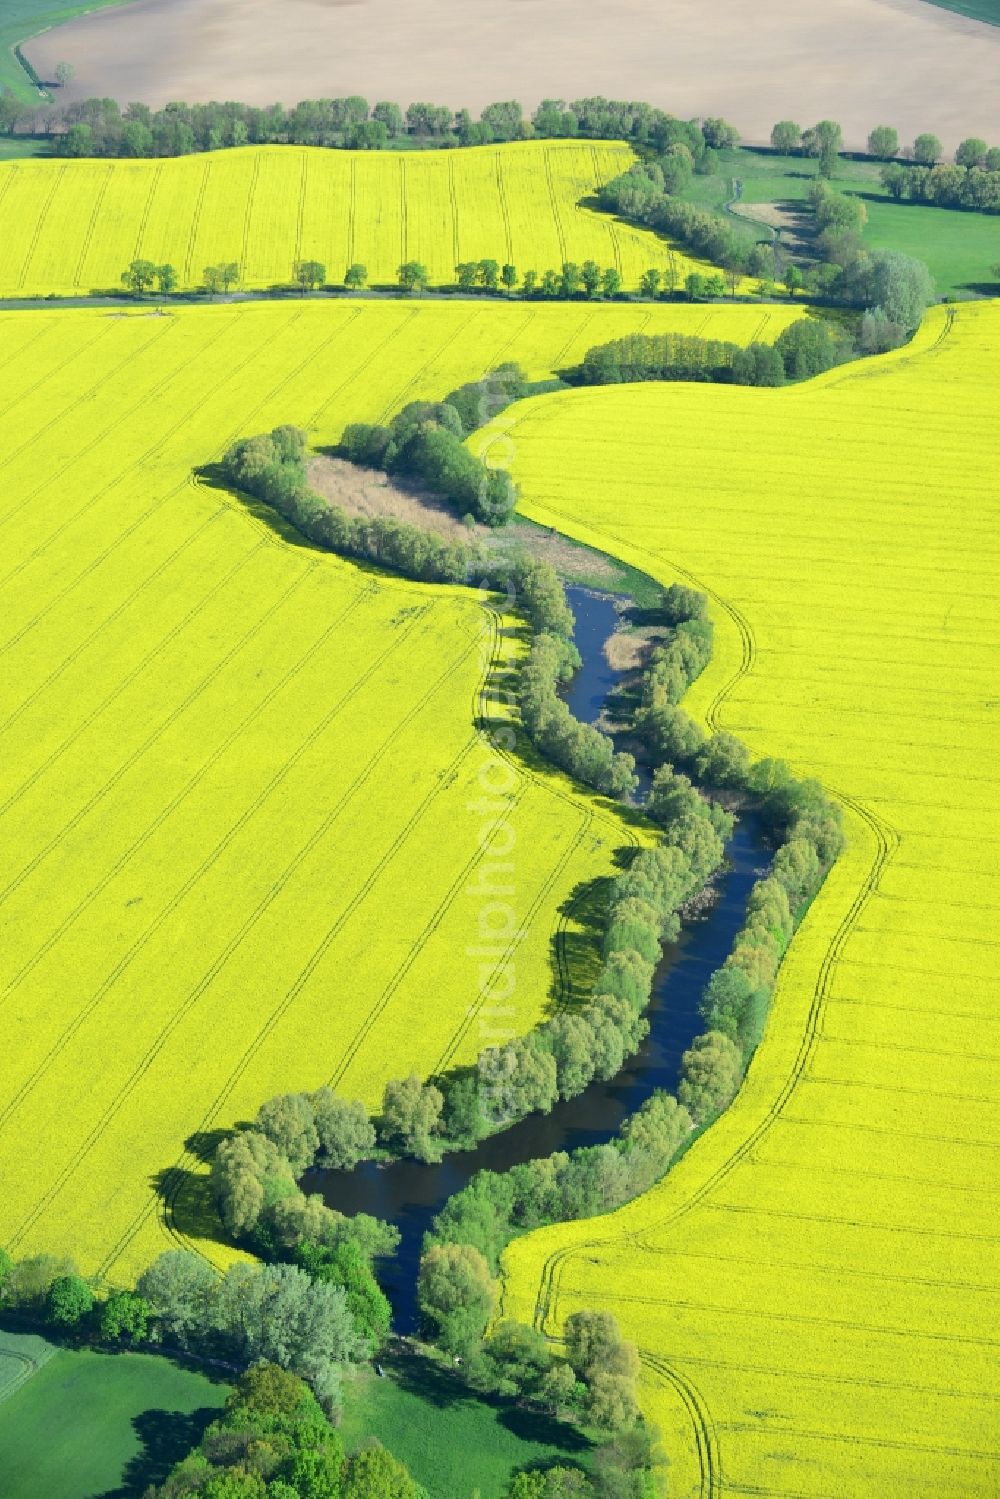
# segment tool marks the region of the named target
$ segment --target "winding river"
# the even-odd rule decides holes
[[[370,1161],[351,1171],[313,1171],[300,1182],[306,1192],[320,1192],[330,1207],[349,1214],[365,1212],[395,1223],[402,1237],[397,1256],[379,1265],[379,1279],[392,1303],[394,1330],[401,1335],[417,1329],[416,1282],[423,1237],[444,1203],[480,1170],[500,1171],[552,1152],[606,1143],[657,1088],[675,1088],[681,1055],[702,1027],[697,1004],[710,973],[723,962],[742,923],[750,890],[772,857],[756,818],[743,816],[727,846],[727,863],[714,882],[715,899],[702,913],[687,922],[677,943],[668,946],[658,967],[648,1017],[651,1030],[641,1049],[612,1081],[594,1081],[580,1096],[557,1104],[548,1115],[533,1114],[506,1131],[482,1141],[476,1149],[452,1154],[435,1166],[404,1159],[384,1166]],[[622,677],[608,665],[603,647],[619,620],[612,600],[579,589],[567,589],[577,620],[576,641],[584,663],[564,694],[576,717],[592,722]]]

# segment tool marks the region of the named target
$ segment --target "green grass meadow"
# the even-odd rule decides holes
[[[443,1370],[413,1355],[400,1355],[385,1363],[386,1377],[380,1378],[367,1371],[346,1383],[342,1435],[349,1451],[373,1436],[394,1453],[427,1490],[431,1499],[502,1499],[515,1472],[528,1466],[585,1465],[590,1448],[572,1429],[538,1415],[516,1409],[511,1403],[475,1399]]]
[[[0,1331],[0,1494],[5,1499],[139,1499],[148,1484],[162,1481],[172,1465],[190,1449],[226,1398],[228,1386],[158,1356],[139,1354],[111,1354],[55,1348],[40,1337]],[[34,1362],[34,1372],[25,1373],[24,1359]]]
[[[1000,259],[1000,216],[946,209],[929,205],[893,202],[881,187],[879,162],[843,157],[832,185],[843,192],[862,197],[870,215],[863,237],[872,247],[898,250],[927,262],[941,296],[998,295],[1000,289],[989,268]],[[695,178],[685,198],[722,210],[734,195],[734,178],[742,182],[742,200],[747,204],[804,201],[816,174],[816,163],[810,159],[745,148],[720,153],[721,175]],[[744,218],[733,215],[735,222],[747,224]],[[1000,0],[995,3],[1000,18]]]
[[[938,7],[952,11],[966,17],[1000,26],[1000,0],[931,0]]]

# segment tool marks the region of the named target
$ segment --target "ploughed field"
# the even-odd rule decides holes
[[[196,1232],[188,1179],[209,1131],[251,1116],[268,1095],[329,1082],[376,1105],[386,1078],[472,1060],[485,1043],[536,1024],[559,985],[550,948],[572,891],[611,870],[613,851],[634,836],[614,811],[536,762],[501,761],[476,726],[493,709],[491,663],[520,649],[517,631],[468,591],[404,583],[293,543],[224,492],[191,477],[236,437],[294,421],[330,443],[349,420],[385,418],[415,396],[438,396],[508,358],[539,376],[626,331],[713,328],[726,338],[774,337],[795,313],[784,309],[306,302],[121,314],[88,309],[0,315],[3,558],[0,879],[2,1041],[0,1048],[0,1239],[12,1252],[71,1252],[85,1271],[125,1283],[182,1230]],[[490,828],[509,823],[517,936],[482,934],[484,897],[473,892],[490,863]],[[184,1190],[181,1222],[165,1217],[156,1187],[169,1167]]]
[[[691,268],[706,268],[649,231],[630,227],[581,204],[635,159],[631,149],[621,143],[526,143],[452,151],[408,152],[352,152],[303,147],[250,147],[166,160],[64,160],[38,157],[0,164],[0,296],[31,296],[121,288],[121,273],[134,258],[174,265],[182,289],[201,285],[206,265],[235,261],[241,268],[243,286],[289,285],[294,262],[308,258],[326,264],[329,281],[340,285],[350,263],[364,263],[372,283],[395,283],[398,267],[409,260],[424,263],[434,284],[453,284],[456,264],[488,258],[538,272],[589,259],[618,268],[627,289],[634,289],[646,268],[667,266],[672,254],[679,285]]]
[[[577,1306],[607,1306],[642,1347],[647,1408],[665,1427],[674,1499],[722,1493],[848,1499],[916,1493],[965,1499],[994,1492],[997,1472],[996,1375],[1000,1179],[997,1173],[1000,1031],[995,1001],[1000,974],[997,777],[998,576],[1000,302],[933,310],[910,348],[782,391],[676,385],[589,389],[535,399],[498,420],[527,514],[670,581],[679,577],[711,592],[719,631],[716,659],[690,696],[690,710],[821,781],[845,802],[850,843],[796,936],[782,970],[766,1036],[738,1100],[654,1190],[612,1216],[540,1231],[507,1251],[505,1310],[554,1332]]]

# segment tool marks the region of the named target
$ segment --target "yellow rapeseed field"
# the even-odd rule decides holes
[[[675,385],[596,389],[541,398],[501,419],[504,450],[525,490],[524,511],[670,580],[679,576],[711,591],[720,636],[717,658],[691,698],[691,710],[820,780],[844,801],[851,842],[797,936],[784,966],[767,1033],[738,1101],[655,1190],[614,1215],[522,1238],[506,1255],[506,1309],[553,1330],[578,1305],[608,1306],[642,1347],[647,1410],[662,1421],[672,1461],[670,1499],[729,1494],[844,1499],[921,1495],[962,1499],[997,1494],[998,1194],[1000,907],[997,789],[1000,641],[997,529],[1000,518],[1000,303],[932,310],[911,348],[781,391]]]
[[[156,1181],[165,1168],[195,1166],[191,1137],[252,1114],[267,1095],[331,1080],[374,1105],[387,1077],[473,1058],[499,1026],[525,1031],[543,1015],[553,981],[549,945],[566,899],[579,883],[604,873],[628,833],[618,817],[553,774],[500,762],[474,728],[495,624],[470,592],[405,584],[290,544],[191,473],[240,435],[295,421],[329,443],[349,420],[383,418],[414,396],[438,395],[510,357],[540,376],[599,340],[641,328],[700,327],[704,308],[303,303],[188,308],[168,314],[59,310],[0,314],[0,477],[3,589],[0,820],[0,1162],[0,1241],[15,1251],[70,1251],[85,1270],[125,1281],[163,1246]],[[478,809],[485,785],[503,794],[512,831],[517,935],[483,956],[478,933],[484,826],[501,814]],[[725,314],[729,336],[749,339],[760,329],[763,309],[737,308]],[[484,990],[509,985],[514,993],[499,1023]]]
[[[633,228],[581,204],[635,159],[623,143],[524,142],[501,146],[437,152],[351,152],[302,147],[249,147],[169,160],[86,160],[28,159],[0,164],[0,295],[37,296],[119,287],[122,270],[136,257],[174,265],[181,287],[200,285],[207,264],[239,263],[245,287],[290,283],[294,261],[313,258],[325,264],[330,282],[340,284],[350,263],[364,263],[373,283],[395,282],[399,264],[415,259],[427,265],[433,284],[454,283],[457,263],[489,258],[539,272],[588,259],[617,268],[630,289],[648,267],[674,265],[680,283],[697,263],[649,231]]]

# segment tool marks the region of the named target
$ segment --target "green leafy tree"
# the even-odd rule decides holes
[[[773,149],[782,154],[789,154],[800,149],[802,142],[802,130],[798,124],[790,120],[784,120],[776,123],[772,129],[770,138]]]
[[[398,283],[401,288],[408,293],[420,292],[427,288],[429,281],[429,273],[425,265],[415,261],[403,263],[398,269]]]
[[[581,268],[573,262],[563,262],[559,279],[559,294],[564,298],[568,299],[579,295],[582,283]]]
[[[312,1104],[305,1094],[287,1094],[277,1096],[265,1102],[259,1109],[255,1122],[255,1129],[270,1140],[287,1160],[296,1178],[314,1163],[319,1147],[319,1141]]]
[[[478,282],[488,291],[494,291],[498,289],[500,280],[500,268],[498,262],[493,259],[484,259],[479,262],[477,268]]]
[[[46,1318],[57,1327],[67,1328],[76,1326],[92,1312],[95,1302],[95,1296],[90,1286],[78,1275],[70,1274],[57,1277],[49,1287],[46,1297]]]
[[[711,1031],[695,1038],[691,1046],[683,1055],[677,1097],[697,1123],[705,1122],[726,1107],[735,1095],[742,1077],[742,1056],[735,1042],[721,1032]]]
[[[175,1339],[183,1346],[187,1346],[213,1326],[220,1281],[210,1265],[197,1254],[186,1250],[172,1250],[163,1252],[140,1276],[136,1288],[138,1294],[150,1305],[159,1324],[170,1339]]]
[[[387,1140],[400,1143],[406,1151],[424,1160],[440,1159],[442,1148],[438,1139],[444,1100],[441,1091],[431,1084],[422,1084],[417,1074],[411,1074],[407,1079],[389,1081],[385,1086],[381,1122],[382,1134]]]
[[[644,272],[640,280],[639,289],[642,296],[646,298],[654,298],[659,295],[662,279],[662,272],[656,268],[651,268]]]
[[[600,292],[602,276],[601,269],[594,260],[590,259],[583,263],[580,269],[580,276],[585,294],[590,298],[595,298]]]
[[[803,132],[802,147],[807,155],[818,158],[830,153],[837,154],[841,148],[843,138],[842,129],[839,123],[829,120],[824,120]]]
[[[930,167],[935,165],[940,159],[942,152],[942,145],[940,140],[936,135],[929,133],[922,133],[916,137],[912,150],[913,159],[917,164]]]
[[[313,290],[325,283],[327,278],[326,266],[317,260],[309,259],[296,262],[293,268],[293,280],[303,293]]]
[[[685,288],[691,301],[701,300],[706,294],[706,278],[701,272],[690,272],[685,279]]]
[[[383,124],[390,138],[400,138],[404,133],[404,124],[402,112],[396,102],[377,102],[372,110],[372,119]]]
[[[314,1125],[318,1141],[318,1164],[328,1169],[353,1169],[359,1162],[372,1154],[376,1141],[375,1129],[363,1103],[344,1099],[327,1086],[310,1095]]]
[[[512,264],[506,263],[502,266],[501,273],[501,279],[504,286],[508,292],[512,292],[516,286],[519,278],[517,268]]]
[[[873,128],[868,137],[867,146],[868,154],[878,160],[889,161],[897,155],[899,147],[898,133],[895,128],[889,126],[881,125]]]
[[[803,283],[802,272],[796,264],[790,263],[784,272],[783,281],[789,297],[794,297],[801,288]]]
[[[445,1349],[455,1353],[465,1352],[480,1339],[496,1305],[497,1287],[491,1276],[489,1266],[482,1254],[470,1244],[434,1244],[421,1258],[418,1282],[418,1296],[421,1310]]]
[[[955,153],[955,161],[957,165],[967,168],[979,167],[985,159],[988,150],[987,141],[977,137],[969,137],[962,140]]]
[[[471,290],[478,284],[479,266],[477,262],[461,262],[455,268],[458,287],[464,290]]]
[[[584,1413],[591,1423],[601,1429],[612,1432],[626,1430],[636,1423],[639,1412],[633,1379],[604,1371],[596,1371],[591,1377],[584,1401]]]
[[[126,288],[134,295],[141,295],[151,289],[158,276],[158,268],[153,262],[141,259],[132,261],[122,274],[121,279]]]
[[[535,294],[538,284],[538,272],[530,268],[524,275],[522,285],[522,292],[525,297],[530,297]]]
[[[177,272],[171,264],[165,264],[158,267],[156,274],[159,292],[163,295],[171,295],[176,291],[178,284]]]
[[[414,1481],[402,1463],[380,1446],[373,1446],[355,1454],[346,1465],[341,1492],[342,1499],[426,1499],[424,1492]]]
[[[345,274],[345,286],[350,290],[362,290],[368,282],[368,270],[364,264],[355,262],[350,265]]]
[[[146,1339],[153,1309],[143,1297],[133,1292],[125,1290],[113,1293],[101,1307],[99,1315],[99,1336],[106,1341],[142,1342]]]
[[[40,1254],[15,1261],[8,1269],[3,1280],[3,1295],[4,1305],[35,1310],[44,1309],[49,1288],[57,1278],[77,1275],[76,1266],[69,1257],[46,1254]]]
[[[612,299],[618,297],[622,290],[622,279],[620,273],[616,267],[609,267],[603,273],[601,283],[601,296]]]

